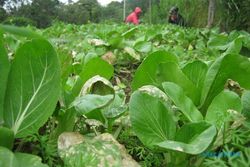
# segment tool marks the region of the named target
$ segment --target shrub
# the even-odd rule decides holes
[[[32,20],[28,18],[24,17],[8,17],[4,22],[3,20],[3,24],[15,25],[16,26],[26,26],[30,25],[32,26],[36,26],[36,23]]]

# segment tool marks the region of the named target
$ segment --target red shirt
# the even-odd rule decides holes
[[[128,23],[132,23],[136,25],[140,24],[139,23],[139,16],[141,12],[141,9],[138,7],[136,7],[134,11],[133,13],[132,11],[132,13],[128,15],[125,22]]]

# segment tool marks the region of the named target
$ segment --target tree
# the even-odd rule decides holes
[[[123,4],[119,2],[111,2],[107,7],[103,7],[102,9],[101,16],[102,14],[101,19],[102,20],[108,20],[116,22],[123,22]]]
[[[210,28],[212,27],[214,20],[216,3],[215,0],[209,0],[208,13],[208,18],[207,27]]]

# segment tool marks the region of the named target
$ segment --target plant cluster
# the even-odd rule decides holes
[[[213,165],[222,166],[249,166],[250,104],[250,62],[249,58],[250,40],[250,35],[243,31],[233,31],[229,33],[219,33],[217,29],[210,30],[204,29],[185,29],[175,26],[152,25],[135,27],[126,25],[108,24],[91,24],[79,26],[61,23],[57,23],[53,26],[44,30],[36,29],[31,27],[19,28],[0,24],[0,70],[1,74],[0,93],[0,166],[69,166],[108,165],[121,166],[124,162],[124,153],[117,141],[121,142],[136,161],[143,166],[209,166]]]

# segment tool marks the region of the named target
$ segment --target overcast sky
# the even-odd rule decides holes
[[[105,6],[111,2],[113,1],[117,1],[121,2],[123,0],[97,0],[101,5]],[[60,1],[66,3],[64,2],[68,2],[68,0],[60,0]],[[74,0],[72,1],[76,1],[78,0]]]

